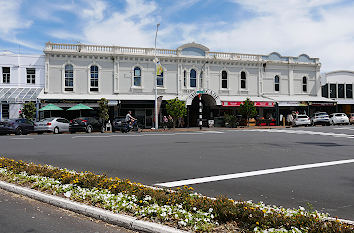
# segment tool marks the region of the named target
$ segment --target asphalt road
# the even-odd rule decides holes
[[[98,173],[104,173],[110,176],[125,178],[148,185],[197,178],[246,172],[325,162],[340,161],[354,159],[354,126],[332,127],[320,127],[262,130],[224,130],[205,132],[184,132],[174,133],[167,131],[162,133],[100,134],[83,134],[4,136],[0,137],[0,153],[4,156],[39,163],[45,163],[80,171],[88,170]],[[261,174],[238,178],[220,180],[204,183],[198,183],[191,185],[196,191],[209,196],[216,196],[223,195],[238,200],[245,200],[262,201],[268,204],[280,205],[286,207],[311,206],[315,209],[345,219],[354,220],[354,162],[348,163],[266,174]]]
[[[31,199],[5,191],[0,188],[0,233],[52,233],[50,232],[57,233],[134,233],[131,231],[96,220],[68,211]]]

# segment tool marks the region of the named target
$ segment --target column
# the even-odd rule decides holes
[[[289,65],[288,70],[289,68],[288,78],[288,82],[289,94],[290,96],[294,95],[294,88],[293,83],[294,79],[293,74],[294,67],[293,65]]]
[[[113,92],[116,94],[120,93],[119,92],[119,60],[116,56],[116,58],[114,58],[113,63],[113,80],[114,78],[113,83],[114,83],[113,86]]]

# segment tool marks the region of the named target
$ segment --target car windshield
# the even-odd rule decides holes
[[[56,118],[45,118],[39,121],[40,122],[47,122],[52,121]]]
[[[324,112],[321,112],[316,114],[319,116],[328,115],[328,114]]]
[[[308,116],[306,115],[298,115],[298,118],[308,118]]]
[[[335,116],[340,117],[342,117],[344,115],[340,113],[339,114],[335,114]]]

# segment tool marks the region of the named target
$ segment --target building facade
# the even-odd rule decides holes
[[[44,87],[44,77],[45,71],[44,67],[45,59],[45,55],[30,55],[16,54],[9,52],[0,53],[0,72],[1,76],[0,81],[0,120],[19,117],[19,112],[25,102],[36,101],[39,94]]]
[[[353,88],[354,82],[354,71],[348,71],[338,70],[340,71],[335,71],[322,74],[321,77],[322,89],[321,87],[322,97],[331,99],[337,102],[337,105],[335,109],[336,112],[343,112],[348,114],[353,112],[354,110]]]
[[[61,107],[70,107],[77,103],[84,103],[92,107],[97,107],[97,101],[102,97],[109,100],[111,118],[124,115],[128,109],[134,110],[134,115],[140,119],[146,127],[151,127],[153,122],[155,82],[157,82],[157,90],[161,106],[160,115],[166,114],[164,110],[165,101],[176,97],[185,101],[188,108],[188,115],[185,123],[189,126],[195,126],[197,121],[198,107],[198,94],[202,94],[203,112],[203,119],[207,120],[216,119],[230,112],[237,114],[237,107],[248,97],[255,102],[260,117],[269,117],[276,118],[281,114],[286,114],[290,111],[299,109],[306,112],[315,111],[316,107],[311,106],[315,103],[334,103],[329,99],[321,97],[320,70],[321,65],[318,58],[311,58],[305,54],[294,57],[284,57],[277,53],[272,53],[268,55],[260,55],[218,52],[212,52],[205,46],[193,43],[183,45],[175,50],[144,48],[75,44],[63,44],[47,43],[44,51],[45,55],[45,88],[39,97],[43,106],[49,103],[54,103]],[[155,62],[155,52],[162,66],[163,72],[156,79]]]

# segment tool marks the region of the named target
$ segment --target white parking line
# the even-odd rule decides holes
[[[109,135],[100,135],[102,136],[96,135],[88,135],[86,136],[74,136],[71,138],[108,138],[112,136]]]
[[[209,182],[233,179],[263,175],[283,172],[299,170],[313,168],[323,167],[343,164],[354,163],[354,159],[349,159],[347,160],[341,160],[337,161],[325,162],[310,164],[291,166],[286,167],[269,169],[253,171],[225,175],[211,176],[207,177],[190,179],[171,182],[162,183],[154,184],[158,186],[169,187],[175,187]]]
[[[9,139],[16,140],[31,140],[35,138],[11,138]]]

